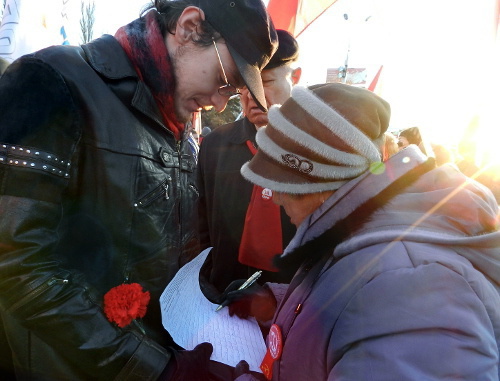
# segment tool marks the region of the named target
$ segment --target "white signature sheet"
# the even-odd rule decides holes
[[[209,342],[213,345],[214,349],[211,359],[234,367],[241,360],[247,361],[252,371],[261,372],[259,366],[266,352],[265,343],[258,325],[255,319],[244,320],[237,317],[230,317],[226,307],[215,313],[217,305],[210,302],[202,293],[199,284],[199,272],[211,248],[202,251],[198,256],[181,268],[174,278],[165,289],[160,298],[161,309],[163,326],[170,334],[176,343],[185,349],[190,350],[202,342]]]

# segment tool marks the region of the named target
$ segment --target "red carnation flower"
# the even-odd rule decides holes
[[[150,300],[150,292],[143,292],[143,289],[141,285],[137,283],[133,283],[131,284],[123,284],[110,289],[104,296],[104,311],[109,321],[116,323],[120,327],[122,328],[130,324],[134,319],[144,317],[146,313],[148,304]]]

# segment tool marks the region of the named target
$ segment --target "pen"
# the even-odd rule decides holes
[[[249,287],[261,276],[262,272],[263,271],[257,271],[240,286],[237,290],[243,290]],[[228,305],[230,303],[227,301],[225,301],[217,307],[215,311],[217,312]]]

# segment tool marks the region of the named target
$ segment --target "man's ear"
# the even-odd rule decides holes
[[[303,70],[299,67],[293,70],[291,74],[292,84],[295,85],[299,82],[299,81],[301,77],[302,71]]]
[[[187,6],[184,10],[178,19],[175,30],[175,36],[176,42],[182,45],[187,42],[192,41],[194,36],[198,35],[198,29],[202,21],[205,20],[205,16],[203,10],[197,7],[193,6]]]

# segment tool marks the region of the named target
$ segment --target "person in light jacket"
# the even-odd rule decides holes
[[[267,284],[265,288],[233,292],[232,313],[239,315],[252,314],[262,321],[271,318],[266,353],[261,368],[269,380],[331,380],[498,380],[500,324],[500,233],[498,229],[498,206],[489,190],[448,165],[437,167],[415,146],[411,146],[382,162],[380,153],[390,116],[390,106],[385,100],[366,90],[342,84],[327,84],[308,87],[295,87],[289,100],[269,110],[269,125],[260,129],[256,136],[260,149],[253,159],[242,167],[242,175],[253,183],[272,189],[275,202],[283,206],[297,228],[297,233],[283,253],[274,259],[280,268],[301,264],[290,285]],[[265,299],[269,307],[267,313],[255,313],[255,305]],[[252,379],[251,375],[243,375],[238,380]]]

